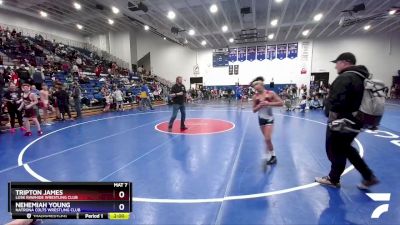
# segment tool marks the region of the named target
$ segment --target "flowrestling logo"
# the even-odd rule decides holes
[[[382,214],[388,212],[389,210],[389,202],[391,197],[391,193],[366,193],[366,195],[374,201],[379,202],[383,202],[385,203],[380,205],[372,212],[371,217],[373,219],[379,219]],[[366,133],[372,134],[376,137],[387,139],[389,139],[391,143],[398,147],[400,147],[400,136],[396,134],[387,131],[377,130],[366,130]]]
[[[379,202],[389,202],[390,200],[391,194],[389,193],[366,193],[366,195],[374,201]],[[372,212],[371,217],[373,219],[379,219],[382,214],[389,211],[389,203],[387,203],[385,204],[380,205]]]

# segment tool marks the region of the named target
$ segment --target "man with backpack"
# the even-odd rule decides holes
[[[372,171],[361,157],[358,152],[352,145],[352,143],[361,130],[365,125],[364,121],[359,118],[360,111],[364,98],[365,84],[369,79],[370,74],[365,66],[356,66],[356,57],[351,53],[343,53],[337,59],[331,62],[336,63],[336,69],[339,75],[331,85],[330,92],[327,101],[327,110],[329,114],[328,124],[326,134],[326,149],[328,158],[331,163],[331,170],[328,176],[315,178],[316,182],[338,188],[340,187],[340,178],[345,169],[347,158],[361,174],[363,178],[362,183],[357,186],[361,189],[367,189],[372,186],[379,183]]]

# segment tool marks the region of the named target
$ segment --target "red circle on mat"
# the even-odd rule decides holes
[[[174,134],[193,135],[199,135],[212,134],[226,132],[233,129],[236,125],[233,123],[228,121],[217,119],[195,118],[186,119],[185,124],[188,129],[184,131],[180,131],[180,120],[175,120],[172,131],[168,131],[168,121],[163,122],[156,125],[155,129],[161,132]]]

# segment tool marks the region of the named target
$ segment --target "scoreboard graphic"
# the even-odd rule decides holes
[[[8,209],[13,219],[128,219],[132,210],[132,182],[53,182],[49,183],[35,182],[10,182],[8,185],[8,192],[9,198],[8,205]]]

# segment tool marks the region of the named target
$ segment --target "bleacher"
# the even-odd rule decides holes
[[[101,91],[105,83],[103,80],[108,77],[108,69],[112,62],[101,57],[95,52],[82,47],[70,46],[64,43],[58,43],[54,41],[45,40],[42,36],[32,35],[24,37],[21,33],[17,33],[16,37],[10,38],[3,42],[3,46],[0,51],[3,55],[8,57],[9,61],[7,65],[19,66],[20,64],[38,66],[45,68],[44,72],[45,76],[44,82],[50,89],[54,88],[55,81],[62,83],[68,90],[74,80],[76,81],[78,77],[73,77],[71,73],[65,73],[62,69],[62,63],[71,61],[71,64],[74,64],[76,58],[71,59],[66,56],[80,56],[84,63],[81,67],[82,73],[88,78],[87,82],[80,83],[83,99],[87,99],[90,104],[85,104],[83,115],[91,115],[101,113],[102,105],[105,99]],[[138,102],[136,100],[141,91],[141,87],[134,83],[127,84],[123,79],[128,80],[129,76],[127,69],[120,69],[118,74],[120,79],[112,79],[111,83],[118,86],[126,95],[131,94],[133,101],[125,104],[128,109],[136,106]],[[149,89],[153,92],[152,84],[157,81],[160,85],[170,87],[172,83],[157,76],[150,76],[145,79],[140,79],[136,75],[134,79],[143,80],[149,84]],[[101,65],[103,69],[101,73],[100,77],[95,76],[94,71],[96,65]],[[28,48],[35,51],[35,56],[29,54]],[[60,46],[64,50],[62,55],[59,51]],[[56,68],[56,72],[51,72],[50,68]],[[47,61],[48,57],[52,57],[53,61]],[[5,36],[4,31],[1,35]],[[50,120],[55,118],[51,116]]]

